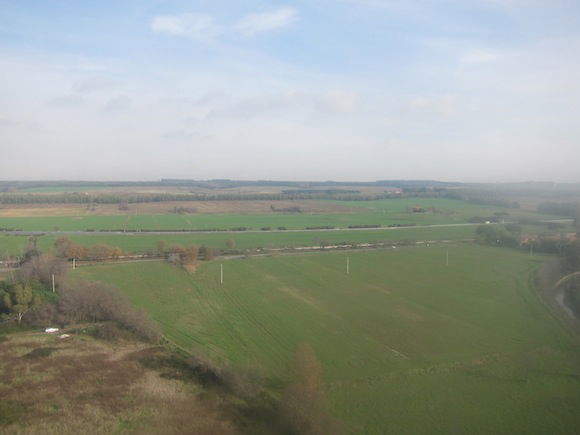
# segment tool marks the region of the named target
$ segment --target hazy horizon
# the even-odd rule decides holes
[[[498,184],[542,184],[565,185],[580,185],[580,182],[559,182],[551,180],[525,180],[503,181],[468,181],[444,179],[400,178],[396,179],[387,178],[385,179],[298,179],[232,178],[207,178],[201,179],[185,178],[163,177],[158,179],[65,179],[61,178],[49,179],[4,179],[0,178],[0,183],[8,183],[12,182],[19,183],[86,183],[145,183],[158,184],[164,181],[191,182],[213,182],[220,181],[243,182],[251,182],[294,183],[331,183],[352,184],[381,182],[411,182],[461,184],[485,184],[489,185]]]
[[[533,180],[580,183],[580,157],[580,4],[570,0],[473,0],[412,0],[401,2],[387,0],[249,1],[105,1],[93,3],[10,1],[0,0],[0,180],[93,181],[150,181],[164,178],[308,181],[441,180],[453,182],[522,182]]]

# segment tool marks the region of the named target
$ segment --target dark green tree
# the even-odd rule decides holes
[[[24,314],[31,309],[42,304],[39,296],[34,294],[30,285],[22,283],[18,283],[13,285],[9,285],[4,288],[2,292],[1,307],[5,317],[12,319],[16,319],[20,324]]]

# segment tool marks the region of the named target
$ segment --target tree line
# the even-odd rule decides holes
[[[550,201],[546,201],[541,203],[537,206],[537,211],[540,213],[553,215],[573,218],[580,219],[580,203],[576,202],[561,202],[561,203]]]
[[[124,255],[120,247],[113,247],[103,243],[88,247],[84,245],[76,243],[65,236],[57,238],[54,243],[55,255],[59,258],[66,260],[95,260],[118,259]],[[173,264],[188,265],[194,264],[199,260],[212,261],[219,252],[214,248],[203,245],[198,247],[195,243],[187,246],[178,243],[169,245],[166,240],[161,240],[157,242],[157,249],[155,253],[150,251],[148,255],[155,255],[165,258]],[[33,236],[29,241],[27,252],[31,252],[31,249],[35,249],[36,241]],[[226,246],[229,250],[235,248],[235,242],[231,239],[226,240]],[[28,260],[25,254],[23,261],[23,266]]]
[[[300,193],[293,194],[289,193],[271,194],[173,194],[169,193],[149,194],[125,195],[74,193],[43,194],[29,193],[25,194],[15,193],[5,194],[0,194],[0,204],[129,204],[159,202],[232,201],[243,201],[266,200],[274,201],[291,200],[330,199],[348,201],[363,201],[387,199],[395,196],[389,193],[381,194],[365,194],[331,195],[324,193]]]
[[[402,193],[390,191],[371,194],[355,193],[359,191],[339,190],[316,190],[312,189],[292,190],[285,190],[280,193],[217,193],[213,194],[203,193],[156,193],[124,194],[71,192],[44,194],[40,193],[0,193],[0,204],[88,204],[118,204],[124,208],[129,204],[160,202],[180,202],[219,201],[248,201],[263,200],[276,201],[326,199],[345,201],[368,201],[406,197],[437,198],[444,198],[466,200],[476,204],[498,206],[512,208],[520,208],[517,202],[493,198],[483,198],[473,197],[443,188],[427,188],[423,187],[404,189]]]
[[[505,225],[481,225],[476,230],[479,242],[488,245],[515,248],[520,247],[528,249],[532,252],[555,254],[559,256],[564,270],[568,273],[580,270],[580,238],[572,239],[564,237],[545,234],[541,234],[536,238],[531,239],[521,242],[522,227],[518,224],[507,224]],[[580,228],[578,228],[578,234],[580,234]]]
[[[60,237],[55,241],[54,245],[57,255],[62,258],[69,259],[77,258],[78,259],[117,259],[124,254],[123,253],[120,247],[113,247],[103,243],[88,247],[73,242],[67,237]]]

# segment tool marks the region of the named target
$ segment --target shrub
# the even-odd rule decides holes
[[[112,287],[97,282],[83,282],[78,284],[76,289],[66,289],[63,293],[55,308],[57,313],[52,313],[59,316],[68,323],[113,321],[119,327],[131,331],[141,338],[149,341],[158,342],[161,338],[161,334],[156,324],[143,312],[136,309]]]

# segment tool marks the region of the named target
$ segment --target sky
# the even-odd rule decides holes
[[[490,182],[540,180],[580,182],[580,0],[304,0],[300,1],[230,0],[185,1],[173,0],[0,0],[0,180],[154,180],[162,178],[320,180],[433,179],[449,181]]]

